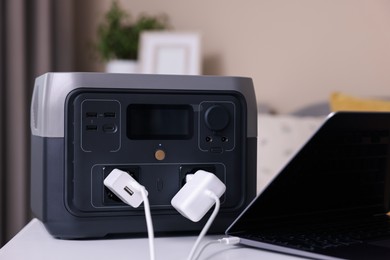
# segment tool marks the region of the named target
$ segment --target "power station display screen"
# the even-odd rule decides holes
[[[132,104],[127,107],[127,135],[129,139],[144,140],[171,139],[188,139],[192,137],[193,127],[193,108],[189,105],[167,105],[145,104]]]

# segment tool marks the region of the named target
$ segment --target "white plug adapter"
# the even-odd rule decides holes
[[[117,196],[123,201],[131,206],[135,208],[139,207],[142,202],[143,202],[143,198],[140,190],[145,188],[141,185],[131,176],[128,173],[118,169],[113,169],[110,173],[104,180],[104,185],[108,188]],[[147,191],[145,190],[145,191],[147,195]]]
[[[215,201],[210,194],[211,193],[215,194],[219,198],[222,196],[226,189],[225,184],[216,176],[212,173],[202,170],[198,170],[193,176],[179,191],[173,198],[171,201],[172,206],[181,214],[192,221],[197,222],[207,213],[210,208],[214,205]]]

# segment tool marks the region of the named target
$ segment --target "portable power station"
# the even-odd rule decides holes
[[[123,203],[103,185],[103,179],[115,168],[127,172],[147,189],[156,234],[200,231],[206,221],[206,217],[195,224],[183,217],[170,205],[170,201],[185,183],[185,176],[201,169],[215,174],[226,186],[226,192],[221,198],[221,209],[209,232],[223,232],[256,195],[257,108],[253,84],[250,78],[236,77],[90,73],[48,73],[36,78],[31,107],[31,204],[34,215],[41,220],[52,235],[59,238],[82,238],[101,237],[113,234],[147,234],[143,208],[133,208]]]

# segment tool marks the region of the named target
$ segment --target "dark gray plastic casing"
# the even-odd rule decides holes
[[[31,206],[34,214],[42,221],[53,236],[63,238],[76,238],[99,237],[114,234],[146,234],[146,226],[142,208],[133,209],[126,205],[114,201],[106,194],[102,180],[111,168],[123,168],[135,173],[136,178],[148,189],[155,231],[161,233],[199,231],[203,226],[207,217],[196,223],[187,220],[166,203],[171,195],[176,193],[183,184],[182,179],[189,171],[199,169],[209,170],[226,183],[227,190],[222,199],[221,210],[210,231],[222,233],[256,195],[257,108],[253,84],[251,78],[235,77],[128,74],[85,73],[48,73],[36,78],[31,108]],[[190,137],[186,139],[141,140],[131,140],[128,133],[129,123],[129,108],[131,104],[143,105],[188,106],[193,113],[190,121],[192,128]],[[209,129],[211,117],[206,114],[216,105],[226,110],[229,118],[226,129],[221,130]],[[102,111],[111,107],[116,109],[112,118],[105,118]],[[154,156],[155,149],[166,152],[167,157],[161,161]],[[85,118],[86,109],[96,109],[96,119]],[[98,132],[88,133],[85,124],[96,126]],[[106,128],[107,122],[114,122],[107,127],[112,133],[101,132],[101,125]],[[221,137],[223,141],[210,142],[210,136],[215,140]],[[113,145],[115,149],[106,148],[106,144]]]

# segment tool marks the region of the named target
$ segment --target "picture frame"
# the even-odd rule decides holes
[[[140,42],[139,63],[140,61],[139,73],[160,74],[173,74],[196,75],[201,74],[201,61],[200,38],[199,33],[191,32],[154,31],[146,31],[141,34]]]

